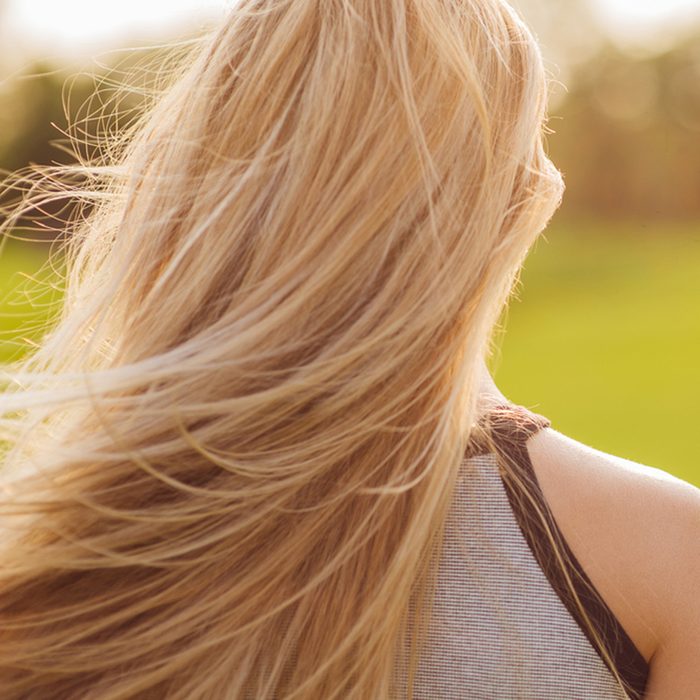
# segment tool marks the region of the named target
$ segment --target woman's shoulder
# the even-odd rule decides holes
[[[700,679],[696,664],[700,641],[700,489],[659,468],[642,464],[598,450],[563,434],[549,426],[531,436],[526,444],[536,477],[562,534],[594,585],[646,660],[652,662],[648,689],[662,694],[649,697],[692,697],[683,690],[696,692]]]

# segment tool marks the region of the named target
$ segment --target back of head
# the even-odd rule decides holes
[[[64,312],[37,351],[13,368],[15,381],[0,399],[7,481],[0,514],[8,532],[0,575],[0,684],[5,698],[50,697],[93,698],[374,698],[391,696],[395,658],[409,628],[420,629],[428,615],[408,621],[408,601],[425,599],[440,533],[465,445],[476,420],[478,370],[526,253],[560,202],[563,180],[542,149],[548,85],[537,43],[513,9],[500,0],[239,0],[219,28],[203,39],[169,89],[155,102],[113,161],[95,164],[92,181],[72,195],[95,205],[72,233]]]

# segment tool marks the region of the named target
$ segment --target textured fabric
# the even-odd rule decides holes
[[[509,494],[496,454],[488,453],[465,457],[445,531],[444,548],[435,592],[433,617],[416,673],[413,697],[417,700],[436,700],[504,698],[601,700],[628,698],[556,588],[533,553],[533,543],[524,536],[520,513]],[[509,408],[500,418],[501,435],[511,440],[501,444],[522,447],[528,435],[550,422],[522,407]],[[623,637],[620,658],[627,654],[643,677],[647,671],[643,660],[615,619],[612,631]],[[603,626],[598,631],[608,634]]]
[[[427,700],[477,698],[626,698],[626,694],[619,690],[610,672],[550,585],[527,545],[509,504],[494,455],[471,457],[458,484],[453,510],[446,525],[443,559],[436,589],[433,618],[425,648],[418,667],[414,698]]]

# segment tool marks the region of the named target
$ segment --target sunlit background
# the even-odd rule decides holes
[[[552,80],[550,155],[564,173],[567,187],[563,206],[528,257],[516,298],[503,318],[498,351],[491,364],[498,385],[509,398],[548,416],[556,429],[599,449],[664,469],[700,486],[700,214],[700,0],[521,0],[516,3],[539,36]],[[60,143],[67,120],[64,108],[67,79],[71,78],[70,108],[78,112],[92,88],[86,74],[99,73],[138,47],[155,52],[159,44],[200,33],[222,18],[231,0],[123,0],[115,6],[87,0],[0,0],[0,166],[6,173],[33,163],[66,162]],[[10,242],[0,254],[0,362],[17,357],[48,305],[28,302],[22,291],[26,276],[35,274],[45,259],[47,245]]]

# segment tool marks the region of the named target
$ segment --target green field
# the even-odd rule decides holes
[[[547,416],[555,429],[596,448],[667,471],[700,487],[700,406],[700,224],[650,224],[583,222],[567,225],[557,222],[538,240],[525,265],[517,293],[503,319],[505,330],[499,338],[500,352],[490,365],[500,389],[511,399]],[[43,307],[33,311],[30,302],[16,292],[17,284],[27,284],[16,270],[35,275],[44,258],[12,244],[0,256],[0,362],[18,351],[13,340],[21,323],[25,323],[21,336],[36,337],[32,330],[57,297],[49,293],[36,301]]]
[[[61,296],[60,289],[55,287],[59,272],[51,268],[47,261],[48,245],[43,243],[21,243],[13,239],[6,239],[0,252],[0,363],[19,357],[30,343],[38,341],[41,336],[41,331],[48,318],[59,310]]]
[[[553,428],[598,449],[665,470],[700,487],[700,286],[700,223],[667,225],[580,223],[575,226],[556,225],[546,231],[528,257],[521,278],[522,284],[503,321],[505,329],[499,341],[500,353],[490,365],[497,383],[507,397],[549,417]]]

